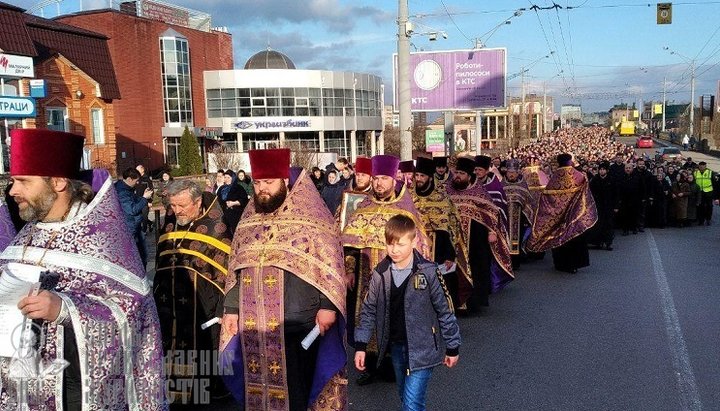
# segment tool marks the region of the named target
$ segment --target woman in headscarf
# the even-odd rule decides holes
[[[234,234],[235,230],[246,205],[249,201],[247,192],[238,183],[237,175],[231,170],[224,171],[225,184],[219,188],[218,195],[224,215],[224,219],[231,233]]]
[[[245,191],[249,195],[247,196],[252,198],[254,191],[252,180],[245,172],[244,170],[238,170],[237,177],[238,183]]]

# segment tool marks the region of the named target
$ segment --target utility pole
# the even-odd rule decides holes
[[[517,143],[519,145],[522,139],[526,137],[525,135],[526,133],[527,123],[525,117],[525,98],[526,100],[525,91],[525,71],[524,67],[521,73],[521,95],[520,118],[520,136]]]
[[[663,84],[663,96],[662,115],[662,132],[666,131],[666,77],[664,77]]]
[[[400,156],[402,161],[412,160],[412,134],[410,130],[411,122],[411,101],[409,67],[410,54],[409,19],[408,0],[398,0],[398,39],[397,43],[398,55],[398,82],[399,112],[400,144]]]
[[[543,123],[542,130],[542,134],[545,134],[547,131],[547,97],[546,82],[543,82],[543,96],[542,115]]]
[[[691,90],[690,113],[690,119],[689,132],[690,136],[694,136],[694,115],[695,81],[695,60],[691,60],[690,65],[691,63]]]

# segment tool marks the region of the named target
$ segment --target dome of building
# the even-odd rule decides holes
[[[245,64],[244,69],[297,69],[289,57],[282,53],[269,48],[257,53],[250,57]]]

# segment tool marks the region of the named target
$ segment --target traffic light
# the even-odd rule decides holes
[[[657,24],[672,24],[672,3],[657,3]]]

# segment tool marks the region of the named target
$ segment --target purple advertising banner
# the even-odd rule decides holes
[[[506,57],[506,48],[492,49],[410,53],[410,69],[411,111],[434,111],[473,110],[485,108],[505,107]],[[395,84],[395,105],[398,106],[397,87]],[[395,73],[397,73],[397,55],[395,55]]]

